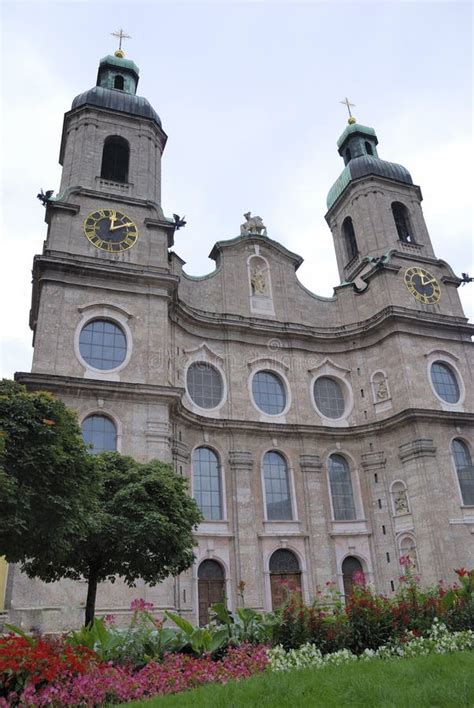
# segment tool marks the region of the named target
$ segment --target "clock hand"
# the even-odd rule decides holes
[[[113,229],[116,219],[116,212],[114,211],[112,211],[112,213],[110,217],[109,216],[110,224],[110,229]]]
[[[422,275],[421,278],[421,284],[424,285],[430,284],[435,282],[435,278],[431,278],[425,279]]]
[[[126,222],[125,224],[113,225],[112,224],[109,228],[109,231],[113,231],[130,226],[134,226],[132,222]]]

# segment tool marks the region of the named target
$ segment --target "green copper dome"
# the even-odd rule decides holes
[[[123,53],[119,50],[113,55],[107,55],[100,60],[96,86],[75,97],[72,104],[72,110],[85,105],[90,105],[154,120],[161,128],[161,120],[147,99],[136,95],[136,91],[139,79],[139,69],[134,62],[124,57]]]
[[[337,142],[339,154],[343,157],[345,164],[344,170],[329,191],[327,198],[327,207],[330,209],[352,181],[371,175],[382,177],[406,184],[413,184],[411,176],[407,169],[401,165],[382,160],[378,157],[377,148],[378,140],[374,129],[353,122],[347,126]]]

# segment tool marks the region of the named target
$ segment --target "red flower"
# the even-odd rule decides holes
[[[454,571],[461,579],[461,577],[465,577],[469,575],[469,573],[463,566],[462,568],[456,569],[454,569]]]

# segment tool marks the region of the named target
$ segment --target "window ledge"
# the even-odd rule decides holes
[[[216,536],[220,535],[227,536],[229,535],[229,525],[228,521],[224,520],[220,520],[212,521],[208,520],[199,524],[196,535],[211,535]]]

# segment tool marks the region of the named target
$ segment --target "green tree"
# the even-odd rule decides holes
[[[74,413],[49,393],[41,392],[28,393],[22,385],[4,379],[0,384],[0,553],[11,563],[20,563],[23,571],[46,582],[67,578],[76,580],[83,577],[88,581],[85,620],[88,625],[94,619],[97,583],[122,577],[131,587],[139,577],[152,585],[189,568],[194,561],[193,532],[203,517],[196,503],[187,493],[187,480],[175,473],[171,466],[157,461],[139,463],[118,453],[88,454]]]
[[[28,393],[23,385],[3,379],[0,383],[0,553],[11,563],[20,563],[22,570],[32,577],[38,576],[47,581],[57,580],[62,576],[57,561],[66,557],[79,537],[84,536],[88,528],[87,517],[96,497],[95,468],[84,444],[75,414],[49,393],[41,392]]]
[[[88,584],[85,619],[85,624],[89,626],[94,617],[97,586],[99,582],[108,581],[114,582],[118,575],[131,587],[139,577],[149,584],[157,584],[170,575],[174,576],[190,567],[194,560],[193,548],[194,544],[193,532],[203,517],[195,501],[187,494],[187,480],[176,474],[171,466],[155,460],[148,463],[139,463],[118,453],[103,453],[93,457],[99,480],[97,503],[89,517],[89,526],[87,534],[78,540],[61,569],[61,576],[75,579],[86,577]]]

